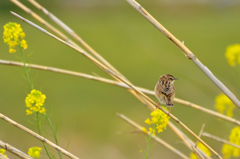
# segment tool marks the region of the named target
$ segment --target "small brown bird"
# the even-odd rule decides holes
[[[171,111],[171,107],[173,107],[174,106],[173,101],[173,100],[175,96],[175,88],[173,84],[175,80],[179,80],[178,79],[173,77],[173,76],[169,74],[165,74],[160,77],[155,87],[155,95],[159,101],[158,103],[160,106],[160,103],[165,104],[166,104],[167,107],[170,107],[170,109],[168,115]]]

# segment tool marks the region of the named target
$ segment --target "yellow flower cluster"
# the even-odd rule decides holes
[[[10,22],[4,25],[3,39],[5,41],[3,42],[9,45],[9,52],[12,53],[16,52],[17,51],[13,48],[17,45],[21,45],[19,46],[25,49],[27,49],[28,46],[26,41],[23,39],[25,36],[25,34],[22,29],[20,25],[20,24],[15,23],[11,22]]]
[[[29,147],[28,154],[28,155],[35,158],[39,158],[40,157],[40,153],[42,149],[43,148],[37,147],[31,147],[30,149]]]
[[[197,147],[203,151],[206,155],[210,157],[211,156],[211,152],[201,143],[199,142],[197,145]],[[190,154],[190,158],[193,159],[198,159],[198,158],[193,152]]]
[[[39,91],[34,89],[35,90],[32,90],[30,94],[29,93],[25,100],[26,106],[29,108],[26,111],[27,115],[29,115],[33,113],[34,112],[38,112],[43,113],[45,112],[45,108],[43,107],[44,101],[45,103],[46,96]]]
[[[239,65],[240,63],[240,44],[234,44],[232,45],[231,45],[227,47],[225,55],[229,64],[233,67],[236,65],[236,60]]]
[[[154,126],[149,128],[149,133],[151,133],[154,137],[155,135],[156,129],[158,132],[159,133],[163,131],[163,129],[166,129],[168,122],[169,118],[168,115],[167,115],[159,109],[154,110],[156,111],[151,112],[150,116],[151,115],[152,116],[151,119],[151,121],[148,117],[145,121],[145,123],[147,123],[149,125],[154,124],[152,125]],[[147,133],[146,127],[145,129],[143,126],[142,131],[146,133]]]
[[[234,116],[233,115],[233,113],[232,112],[235,107],[231,100],[224,94],[223,93],[219,95],[218,95],[215,100],[215,108],[220,112],[218,113],[224,114],[225,110],[226,111],[226,115],[230,117]]]
[[[224,144],[222,148],[222,153],[224,156],[224,158],[228,158],[232,156],[234,157],[238,157],[240,154],[240,149],[237,148],[227,144]],[[231,131],[231,133],[229,137],[229,141],[232,143],[237,144],[235,145],[240,145],[240,127],[234,127]]]
[[[4,155],[4,154],[6,150],[4,149],[0,149],[0,154],[3,154],[6,158],[7,156],[8,155]]]

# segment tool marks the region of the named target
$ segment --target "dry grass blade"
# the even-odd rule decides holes
[[[31,16],[37,20],[42,24],[55,33],[67,42],[68,42],[77,47],[80,49],[83,49],[75,43],[65,35],[50,24],[42,18],[39,16],[34,12],[30,9],[17,0],[10,0],[10,1],[23,10],[27,13],[31,15]]]
[[[239,108],[240,108],[240,102],[236,97],[221,81],[217,79],[207,67],[203,65],[191,51],[179,40],[174,36],[165,28],[153,17],[138,3],[134,0],[125,0],[133,7],[150,22],[159,30],[170,40],[184,52],[185,56],[189,59],[193,60],[193,61],[200,69],[224,94]]]
[[[226,140],[215,136],[205,132],[201,135],[207,137],[222,143],[227,144],[240,149],[240,145],[237,145]]]
[[[0,159],[10,159],[2,154],[0,154]]]
[[[42,70],[50,71],[69,75],[76,76],[89,79],[98,81],[114,85],[128,89],[130,89],[130,87],[124,83],[111,80],[104,78],[94,76],[78,72],[71,71],[57,68],[52,67],[26,63],[26,67]],[[203,112],[214,116],[227,121],[233,123],[237,125],[240,125],[240,121],[237,120],[211,110],[198,105],[175,97],[174,102],[187,106],[188,106],[201,111]],[[0,64],[16,66],[20,66],[22,67],[24,66],[23,63],[19,62],[4,60],[0,60]],[[154,96],[154,92],[150,90],[144,88],[138,87],[135,87],[141,91],[141,92]]]
[[[200,154],[200,151],[199,153],[195,146],[194,146],[191,148],[195,151],[194,152],[198,158],[202,159],[206,159]]]
[[[202,134],[205,126],[205,124],[203,124],[201,129],[199,133],[199,137],[201,137]],[[195,147],[197,147],[198,141],[198,139],[195,144]]]
[[[197,147],[195,147],[195,144],[192,140],[185,135],[181,130],[177,128],[174,124],[169,121],[168,125],[177,135],[184,143],[190,150],[194,152],[193,146],[194,147],[196,148],[199,153],[207,159],[211,159],[212,158],[207,155],[207,154]]]
[[[67,151],[60,147],[43,137],[29,129],[18,123],[9,118],[4,115],[0,113],[0,118],[9,123],[24,131],[33,136],[39,140],[47,144],[63,154],[68,157],[74,159],[80,159]]]
[[[105,66],[103,65],[85,52],[70,44],[57,37],[52,34],[48,32],[44,29],[40,27],[26,19],[15,13],[11,11],[12,12],[10,13],[19,18],[25,22],[41,31],[46,34],[58,41],[68,46],[81,54],[87,58],[96,65],[110,75],[116,78],[126,84],[133,90],[138,94],[140,95],[146,100],[157,108],[164,112],[165,114],[169,114],[170,117],[174,120],[186,130],[193,136],[198,140],[205,146],[214,154],[219,158],[223,158],[214,150],[200,138],[190,129],[176,117],[173,115],[168,113],[168,111],[167,111],[161,107],[159,107],[157,103],[156,103],[143,93],[139,90],[132,84]]]
[[[171,151],[176,154],[180,157],[185,159],[189,159],[189,157],[188,157],[182,153],[178,150],[176,149],[172,146],[167,143],[163,140],[159,138],[156,136],[151,136],[152,140],[153,139],[160,144],[167,148]],[[122,119],[136,128],[140,131],[143,132],[142,129],[142,127],[136,123],[125,116],[125,115],[117,113],[117,116],[121,118]],[[150,133],[149,133],[145,133],[143,134],[150,135]]]
[[[0,140],[0,147],[1,147],[15,155],[23,159],[34,159],[16,148],[8,144],[3,142]],[[1,155],[0,157],[1,159]]]

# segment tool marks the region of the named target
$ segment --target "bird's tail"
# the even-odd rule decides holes
[[[175,106],[174,105],[173,100],[169,97],[167,97],[166,102],[166,106],[171,107]]]

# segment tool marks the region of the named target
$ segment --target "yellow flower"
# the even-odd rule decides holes
[[[27,115],[29,115],[33,113],[33,112],[37,112],[44,113],[46,111],[44,107],[43,108],[44,101],[45,103],[46,96],[39,91],[34,89],[35,90],[32,90],[30,94],[28,94],[25,100],[26,106],[29,108],[26,111]]]
[[[153,134],[151,135],[154,136],[155,136],[155,131],[157,130],[150,127],[149,129],[149,133]]]
[[[155,132],[157,129],[158,133],[159,133],[163,131],[163,129],[166,129],[168,123],[169,117],[163,112],[159,109],[154,110],[156,111],[151,112],[151,121],[148,117],[145,121],[145,123],[147,123],[149,125],[153,124],[153,126],[149,128],[149,133],[152,133],[153,136],[155,136]],[[164,109],[166,109],[165,107]]]
[[[43,148],[37,147],[31,147],[30,149],[29,147],[28,154],[28,155],[35,158],[39,158],[40,157],[40,153],[42,149]]]
[[[147,129],[144,127],[142,127],[142,131],[145,133],[147,133]]]
[[[9,45],[9,52],[12,53],[16,52],[17,51],[13,48],[17,45],[21,45],[19,46],[25,49],[27,49],[28,46],[26,42],[23,38],[25,37],[25,34],[22,29],[20,25],[20,24],[15,23],[11,22],[10,22],[4,25],[3,39],[5,41],[3,42]]]
[[[231,100],[224,94],[223,93],[219,95],[218,95],[215,100],[215,108],[220,112],[218,113],[224,114],[225,111],[226,113],[226,115],[230,117],[234,116],[233,115],[233,113],[232,112],[235,107]]]
[[[145,121],[145,123],[147,123],[149,125],[152,123],[150,119],[148,117]]]
[[[224,158],[228,158],[232,156],[234,157],[238,157],[240,153],[240,149],[237,148],[227,144],[224,144],[222,148],[222,152],[224,156]],[[240,127],[234,127],[231,131],[231,133],[229,137],[229,141],[232,143],[237,144],[235,145],[240,145]]]
[[[199,142],[197,145],[197,147],[203,151],[206,155],[210,157],[211,156],[211,152],[201,143]],[[190,158],[193,159],[198,159],[198,158],[193,152],[190,154]]]
[[[7,155],[4,155],[4,154],[6,150],[4,149],[0,149],[0,154],[2,154],[7,157]]]
[[[240,64],[240,44],[234,44],[232,45],[231,45],[227,47],[225,55],[227,59],[229,64],[233,67],[236,65],[236,61],[237,59],[237,63]]]

